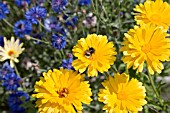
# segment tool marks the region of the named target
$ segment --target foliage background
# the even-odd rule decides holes
[[[133,8],[134,8],[136,4],[143,3],[145,0],[92,0],[92,4],[87,6],[79,6],[77,0],[70,0],[64,12],[60,14],[55,13],[52,9],[48,0],[44,3],[44,7],[48,10],[48,16],[53,15],[59,17],[62,23],[64,28],[67,29],[67,43],[65,48],[61,50],[57,50],[50,45],[44,44],[46,43],[37,44],[34,40],[30,40],[26,38],[21,39],[24,44],[25,51],[19,58],[20,62],[17,65],[19,72],[22,77],[23,82],[26,86],[27,92],[30,96],[33,92],[33,87],[35,83],[40,77],[42,72],[50,69],[57,68],[61,67],[62,59],[66,59],[68,54],[72,52],[72,47],[76,44],[78,39],[85,37],[89,34],[94,33],[108,36],[109,41],[113,41],[117,50],[117,58],[115,63],[112,67],[117,70],[121,73],[129,70],[130,77],[136,78],[143,83],[146,88],[147,92],[147,98],[148,104],[144,106],[143,113],[166,113],[170,112],[170,76],[170,62],[165,62],[164,64],[165,68],[161,74],[153,76],[155,84],[158,89],[161,96],[164,101],[164,106],[160,106],[155,94],[153,91],[147,76],[140,73],[136,75],[135,71],[132,69],[126,70],[125,65],[121,60],[123,54],[119,52],[119,49],[123,40],[124,34],[126,32],[135,25]],[[90,82],[93,93],[93,102],[89,105],[84,105],[83,113],[105,113],[102,109],[103,104],[97,101],[97,95],[98,91],[101,86],[101,82],[105,79],[105,75],[101,74],[97,77],[92,78],[86,77]],[[6,0],[6,2],[10,11],[10,14],[8,14],[6,20],[13,25],[18,20],[24,19],[25,9],[15,5],[13,0]],[[33,30],[31,36],[35,33],[42,34],[42,40],[51,43],[51,36],[54,32],[47,32],[44,27],[39,24],[37,25],[33,25]],[[8,106],[7,99],[9,92],[6,92],[4,88],[0,86],[0,112],[6,113],[10,111]],[[2,20],[0,22],[0,35],[8,38],[8,39],[12,36],[16,37],[13,32],[13,28],[7,25],[7,23]],[[78,18],[78,22],[73,28],[65,26],[64,22],[65,22],[62,18],[63,13],[67,13],[67,12],[71,12],[70,19],[75,14]],[[35,99],[31,97],[31,100],[23,105],[27,110],[28,113],[32,113],[36,112],[35,103]],[[93,17],[96,16],[97,20],[95,23],[95,26],[88,27],[82,22],[87,19],[89,13],[93,13]],[[32,7],[37,5],[36,0],[32,0],[32,3],[26,8],[29,9]],[[113,75],[113,70],[109,70],[110,75]],[[28,63],[31,63],[31,66],[29,67]],[[43,25],[43,20],[41,20],[41,21]]]

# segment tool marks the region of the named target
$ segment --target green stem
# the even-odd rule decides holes
[[[163,105],[163,103],[157,90],[155,86],[152,78],[150,73],[149,72],[148,70],[148,77],[152,87],[157,97],[159,102],[161,105],[162,107]]]
[[[111,66],[110,70],[111,68],[111,72],[112,70],[114,73],[118,73],[118,71],[115,65]]]
[[[104,74],[105,74],[108,79],[109,77],[109,76],[108,72],[104,72]]]
[[[30,36],[29,36],[31,40],[38,41],[46,44],[51,45],[50,43],[36,38],[34,38]]]
[[[20,73],[19,73],[17,68],[15,64],[14,63],[14,68],[17,75],[21,78]],[[27,92],[25,85],[22,83],[23,90]]]
[[[48,29],[40,22],[42,21],[38,21],[41,27],[42,27],[46,29]],[[41,30],[42,30],[42,29],[41,28]]]
[[[3,19],[3,20],[6,24],[12,28],[13,28],[13,25],[9,23],[6,19]]]
[[[17,68],[15,64],[14,63],[14,68],[17,75],[21,78],[20,73],[19,73]]]
[[[121,25],[120,27],[121,24],[120,19],[120,13],[121,5],[121,1],[119,1],[118,12],[118,39],[120,39],[120,29]]]
[[[39,21],[39,28],[40,32],[42,32],[42,28],[43,24],[42,26],[41,21]]]
[[[127,74],[129,74],[129,71],[126,65],[125,72]]]
[[[92,1],[92,6],[94,11],[96,12],[96,11],[93,0]]]
[[[105,6],[103,4],[102,0],[99,0],[103,11],[105,15],[107,20],[108,20],[109,17],[107,12],[106,11]]]
[[[106,24],[101,18],[97,8],[98,8],[98,0],[96,0],[95,5],[94,4],[94,0],[91,0],[93,9],[95,11],[93,13],[97,16],[97,20],[100,20],[98,21],[104,24]],[[96,8],[95,6],[96,4]]]

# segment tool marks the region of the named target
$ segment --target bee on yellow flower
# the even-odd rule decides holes
[[[88,67],[87,73],[88,71],[88,76],[97,76],[99,71],[100,72],[102,73],[108,71],[108,70],[110,67],[110,65],[113,65],[116,59],[115,55],[117,54],[115,50],[113,42],[108,42],[107,37],[105,36],[93,34],[89,35],[88,34],[87,38],[82,38],[79,40],[77,45],[73,47],[72,51],[73,51],[74,56],[78,58],[72,62],[73,67],[81,73],[83,73]]]

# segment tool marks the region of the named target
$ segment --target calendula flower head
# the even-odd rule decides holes
[[[163,2],[163,0],[154,0],[156,1],[147,0],[147,1],[143,3],[145,4],[140,4],[136,6],[137,7],[133,9],[138,13],[134,14],[137,16],[135,16],[135,20],[136,20],[138,24],[142,24],[153,23],[157,25],[158,26],[163,26],[164,28],[168,28],[170,25],[170,13],[169,15],[170,10],[170,6],[167,2]]]
[[[143,106],[147,103],[145,99],[146,94],[145,93],[146,91],[144,86],[141,85],[143,84],[136,79],[134,79],[132,78],[129,82],[129,75],[125,74],[126,73],[120,74],[118,73],[114,75],[114,79],[112,76],[109,76],[107,80],[105,80],[102,84],[104,87],[104,89],[100,89],[99,92],[98,97],[99,95],[99,101],[104,103],[105,105],[103,109],[104,111],[105,109],[107,113],[126,113],[128,112],[133,113],[137,113],[138,111],[142,111],[142,106]]]
[[[43,77],[40,78],[40,81],[36,82],[35,86],[34,86],[36,94],[33,94],[33,97],[38,98],[37,102],[36,103],[36,107],[38,107],[38,111],[41,113],[76,113],[75,109],[79,112],[81,112],[83,108],[82,105],[82,103],[86,104],[90,104],[91,100],[90,96],[92,95],[91,90],[89,87],[89,86],[88,82],[83,80],[84,75],[80,75],[77,71],[69,70],[61,68],[60,69],[60,70],[55,69],[52,71],[53,70],[49,70],[46,74],[46,72],[43,73]]]
[[[1,62],[6,60],[9,59],[10,61],[10,66],[13,67],[14,67],[14,62],[18,63],[20,61],[17,59],[22,52],[23,52],[24,48],[22,48],[23,44],[24,43],[20,43],[19,39],[18,39],[15,41],[14,37],[11,37],[11,40],[7,40],[4,36],[4,47],[1,47],[0,45],[0,60]]]
[[[108,71],[108,70],[110,67],[111,64],[112,66],[116,58],[114,55],[116,55],[115,48],[112,46],[114,46],[113,42],[108,42],[107,37],[107,36],[98,35],[94,34],[90,35],[88,35],[87,38],[82,38],[79,40],[77,45],[73,47],[72,51],[73,51],[74,56],[78,58],[72,62],[72,64],[75,69],[75,70],[79,70],[80,73],[83,73],[88,67],[88,76],[96,76],[98,75],[98,71],[102,73]]]
[[[161,72],[161,71],[164,67],[161,61],[169,61],[170,53],[170,40],[169,38],[165,38],[167,34],[167,30],[166,30],[162,27],[157,27],[156,25],[152,24],[145,24],[147,25],[139,26],[135,26],[134,29],[130,29],[128,32],[128,33],[123,34],[125,35],[123,45],[123,47],[119,50],[123,51],[124,57],[122,58],[123,62],[127,64],[127,68],[129,68],[133,66],[133,69],[137,69],[137,72],[142,72],[144,64],[144,62],[146,62],[150,74],[154,74],[154,72],[162,73]]]

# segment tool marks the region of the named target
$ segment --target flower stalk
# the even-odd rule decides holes
[[[17,75],[22,79],[16,65],[14,63],[14,68]],[[22,86],[23,90],[27,92],[27,90],[24,84],[22,82]]]
[[[14,68],[17,75],[21,78],[20,74],[14,62]]]
[[[9,23],[6,19],[3,19],[3,20],[9,27],[13,28],[13,25]]]
[[[157,98],[158,98],[158,100],[162,107],[163,105],[163,103],[159,94],[156,88],[150,73],[148,71],[148,77],[152,87],[155,93]],[[147,67],[147,69],[148,69],[148,68]]]

